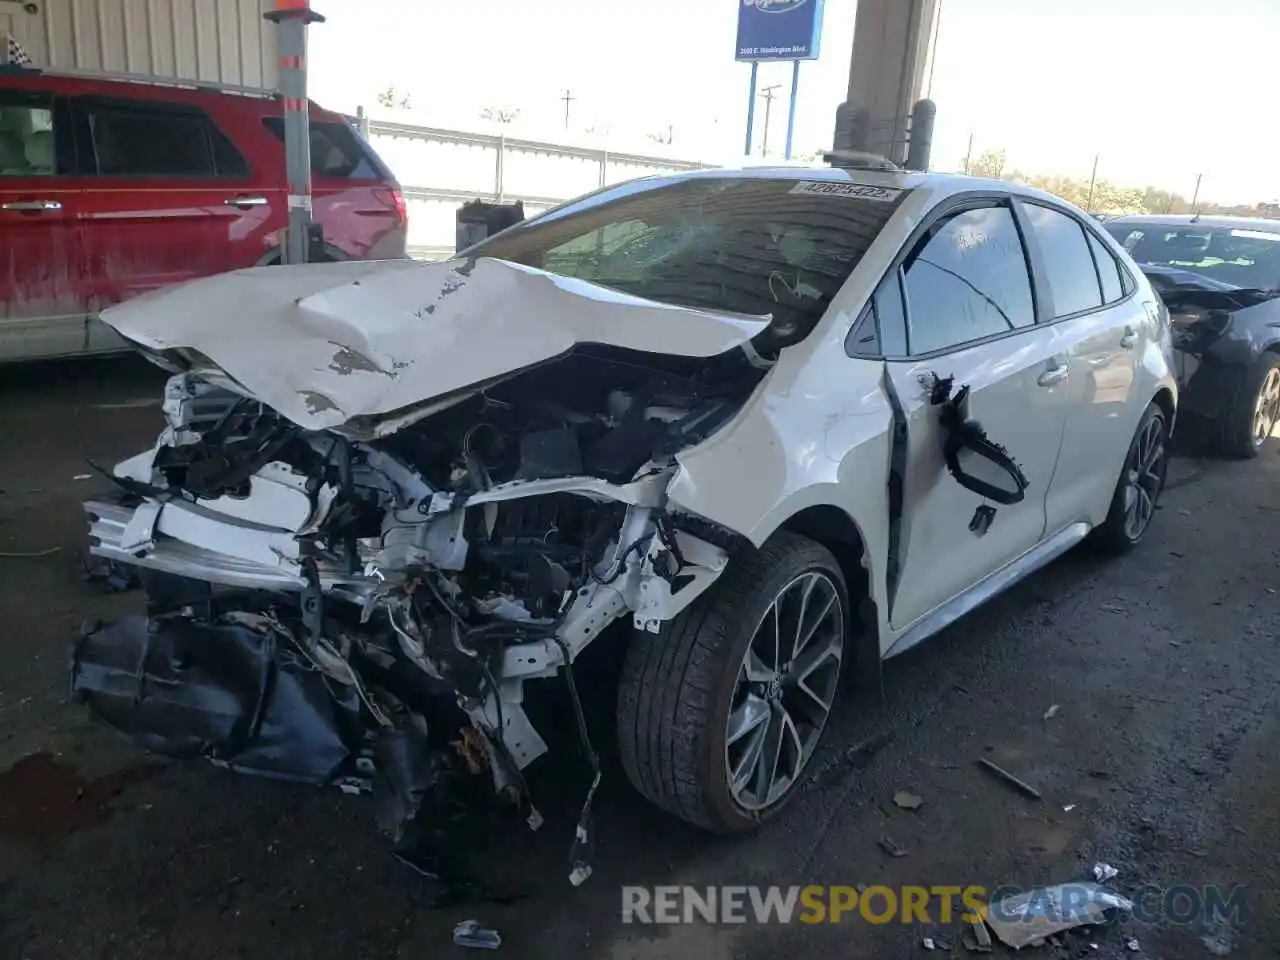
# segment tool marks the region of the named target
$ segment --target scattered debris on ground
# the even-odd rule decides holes
[[[987,953],[992,952],[992,943],[990,933],[985,923],[979,919],[970,922],[969,928],[962,937],[962,943],[969,952]]]
[[[878,845],[887,853],[891,856],[896,858],[900,858],[908,856],[908,851],[901,847],[890,837],[885,836],[878,839]]]
[[[979,758],[978,764],[1006,781],[1028,796],[1037,800],[1042,799],[1041,793],[1035,788],[1008,771],[986,758]]]
[[[495,930],[482,927],[478,921],[473,919],[460,922],[453,930],[453,943],[458,946],[481,949],[496,950],[501,946],[501,935]]]
[[[926,936],[922,941],[923,948],[930,951],[936,950],[936,946],[934,940]]]
[[[904,791],[900,791],[894,794],[893,800],[894,804],[900,808],[906,810],[914,811],[919,809],[923,804],[923,799],[919,796],[909,792]]]
[[[1052,704],[1046,711],[1043,716],[1043,720],[1050,720],[1060,711],[1060,704]]]
[[[1002,942],[1017,950],[1058,933],[1083,926],[1096,925],[1111,921],[1118,913],[1132,911],[1133,903],[1112,890],[1093,883],[1070,883],[1033,889],[990,904],[986,917],[987,924]]]
[[[1098,883],[1104,883],[1118,876],[1119,871],[1114,867],[1107,863],[1099,862],[1094,865],[1092,873]]]
[[[1139,940],[1131,937],[1127,939],[1125,943],[1126,949],[1132,952],[1140,952],[1141,948]]]

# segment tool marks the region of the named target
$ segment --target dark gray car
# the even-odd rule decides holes
[[[1177,352],[1175,369],[1181,386],[1180,417],[1200,422],[1222,453],[1242,457],[1255,456],[1280,420],[1280,220],[1182,215],[1119,217],[1104,225],[1138,263],[1170,310]]]

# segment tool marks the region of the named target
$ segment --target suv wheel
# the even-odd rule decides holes
[[[1255,362],[1248,372],[1238,398],[1223,426],[1222,449],[1227,455],[1244,459],[1256,457],[1280,418],[1280,356],[1266,352]]]
[[[1121,554],[1129,552],[1141,541],[1154,517],[1157,503],[1166,480],[1169,451],[1168,420],[1158,404],[1152,403],[1145,412],[1129,448],[1106,520],[1092,534],[1093,543],[1106,553]]]
[[[773,816],[793,795],[821,737],[837,695],[849,623],[848,593],[838,564],[826,547],[784,530],[757,552],[737,559],[702,597],[666,626],[660,635],[634,634],[629,645],[619,691],[618,720],[621,761],[636,788],[656,805],[700,827],[723,834],[750,830]]]

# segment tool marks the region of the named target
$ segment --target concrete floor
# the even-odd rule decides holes
[[[37,558],[0,557],[0,772],[0,867],[0,956],[19,958],[443,958],[466,955],[448,942],[455,922],[473,916],[502,931],[505,956],[565,960],[719,960],[776,957],[886,958],[966,955],[953,928],[846,923],[819,927],[700,926],[646,929],[619,923],[622,884],[1014,884],[1022,887],[1084,878],[1097,858],[1117,866],[1119,890],[1132,892],[1142,884],[1248,886],[1245,921],[1217,934],[1218,949],[1240,958],[1275,957],[1280,938],[1280,712],[1280,574],[1280,462],[1274,442],[1258,460],[1240,464],[1177,458],[1156,526],[1138,553],[1117,563],[1070,555],[929,643],[886,666],[883,694],[846,699],[813,770],[826,770],[773,827],[750,839],[710,839],[650,809],[630,790],[610,750],[598,810],[596,876],[578,890],[566,883],[568,840],[587,779],[568,724],[548,732],[554,754],[534,766],[532,784],[548,821],[537,835],[501,822],[467,843],[509,883],[518,881],[531,896],[510,906],[428,907],[423,881],[391,859],[362,799],[237,777],[206,766],[156,765],[65,701],[67,648],[84,616],[106,616],[137,604],[137,595],[109,596],[79,575],[84,526],[78,503],[102,481],[79,479],[87,456],[109,463],[150,443],[159,425],[157,375],[130,363],[112,363],[5,370],[0,381],[0,553],[56,551]],[[1202,925],[1130,920],[1027,953],[1033,957],[1128,957],[1123,940],[1137,936],[1143,957],[1210,957]],[[1041,802],[1026,798],[975,766],[984,755],[1017,772],[1044,792]],[[916,813],[895,808],[893,794],[906,789],[924,799]],[[940,935],[953,947],[928,955],[921,937]],[[876,843],[888,836],[908,854],[891,858]],[[610,746],[607,708],[595,739]],[[850,750],[889,735],[878,750]]]

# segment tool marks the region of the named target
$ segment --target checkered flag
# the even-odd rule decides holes
[[[8,65],[25,66],[30,66],[32,62],[22,45],[10,35],[5,37],[7,52],[7,56],[5,61]]]

